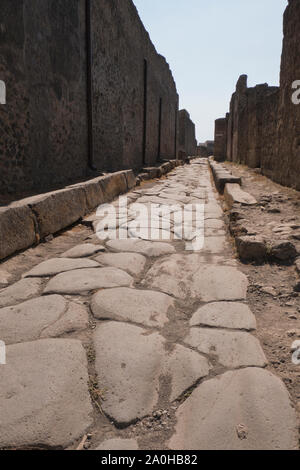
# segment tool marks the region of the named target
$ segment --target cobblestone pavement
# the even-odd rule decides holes
[[[85,442],[84,447],[96,449],[170,449],[174,450],[231,449],[297,449],[297,430],[296,415],[284,384],[266,369],[267,361],[260,344],[255,335],[256,319],[247,305],[248,279],[239,270],[223,219],[223,212],[211,179],[207,161],[199,159],[187,167],[179,167],[162,180],[128,193],[129,222],[120,211],[117,219],[120,232],[141,238],[100,241],[93,233],[80,245],[25,272],[19,281],[0,291],[0,339],[6,343],[6,365],[0,365],[0,448],[76,448],[80,442]],[[137,215],[136,202],[145,204],[176,205],[171,222],[171,239],[167,240],[167,224],[161,232],[163,240],[153,241],[147,232],[141,234],[135,223]],[[178,239],[180,208],[188,204],[204,204],[204,221],[192,221],[186,228],[183,240]],[[198,252],[194,234],[205,234],[204,247]],[[98,233],[101,216],[94,214],[89,220]],[[168,223],[163,209],[156,219]],[[146,229],[148,220],[142,217],[141,227]]]

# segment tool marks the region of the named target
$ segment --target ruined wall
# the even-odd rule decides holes
[[[293,82],[300,79],[300,0],[290,0],[284,15],[284,34],[280,80],[279,116],[278,123],[278,157],[275,162],[273,169],[273,173],[274,179],[278,182],[295,188],[300,190],[300,104],[294,104],[291,99],[293,93],[292,86]]]
[[[247,88],[247,75],[242,75],[238,80],[236,90],[232,97],[230,105],[230,111],[227,122],[227,135],[226,154],[229,161],[245,164],[253,168],[260,167],[265,175],[280,183],[300,189],[300,104],[296,105],[292,101],[293,91],[292,86],[293,82],[300,79],[300,0],[290,0],[284,16],[284,36],[281,69],[280,87],[270,87],[266,84],[258,85],[253,88]],[[216,120],[216,135],[220,125],[221,121]],[[222,147],[223,141],[217,143],[217,152],[220,153],[218,146]]]
[[[94,75],[94,109],[95,121],[94,125],[96,166],[108,170],[117,170],[125,168],[140,168],[144,165],[154,165],[159,158],[175,158],[175,135],[178,98],[175,83],[166,60],[157,53],[145,29],[131,0],[93,0],[93,11]],[[146,105],[147,109],[146,120],[146,146],[143,160],[145,84],[147,88]]]
[[[0,39],[0,79],[5,81],[7,88],[7,104],[0,106],[0,193],[44,190],[85,177],[88,172],[87,69],[86,0],[1,0]],[[92,54],[93,107],[94,163],[98,170],[112,171],[151,165],[161,158],[176,158],[177,137],[176,132],[178,97],[174,81],[166,60],[157,53],[145,29],[131,0],[93,0],[91,16]]]
[[[234,162],[247,165],[253,168],[267,168],[274,157],[277,137],[276,132],[277,127],[279,91],[278,87],[270,87],[266,84],[258,85],[252,88],[247,88],[247,76],[242,74],[237,83],[236,92],[233,94],[230,107],[230,113],[223,122],[223,126],[227,126],[227,136],[226,149],[227,159]],[[217,130],[218,121],[216,122],[216,134]]]
[[[227,134],[228,116],[225,118],[221,118],[216,120],[215,123],[215,129],[214,152],[214,156],[217,161],[222,161],[226,160],[227,148]]]
[[[183,159],[190,156],[197,156],[197,143],[196,136],[195,125],[191,119],[189,113],[185,110],[180,110],[179,113],[179,156]]]

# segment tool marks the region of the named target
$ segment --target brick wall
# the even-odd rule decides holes
[[[7,105],[0,105],[0,193],[45,190],[83,178],[89,173],[87,82],[87,47],[86,0],[1,0],[0,39],[0,77],[7,85]],[[174,80],[166,60],[157,53],[145,29],[131,0],[93,0],[91,10],[92,67],[94,164],[98,170],[113,171],[150,165],[163,158],[176,158],[178,97]]]

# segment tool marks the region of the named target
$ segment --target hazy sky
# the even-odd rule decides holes
[[[247,73],[249,86],[267,82],[271,85],[278,85],[282,42],[282,16],[288,0],[133,0],[158,52],[165,56],[172,70],[180,97],[180,107],[188,110],[197,127],[197,137],[200,142],[214,137],[214,120],[224,115],[228,110],[229,102],[239,75]]]

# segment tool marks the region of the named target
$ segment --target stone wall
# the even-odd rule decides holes
[[[184,109],[179,111],[179,158],[184,159],[190,156],[197,156],[197,143],[196,136],[195,125],[191,119],[189,113]]]
[[[292,86],[293,82],[300,79],[300,0],[289,0],[289,4],[284,15],[284,36],[280,80],[279,116],[278,123],[278,132],[279,148],[278,157],[275,162],[273,169],[274,178],[277,182],[300,189],[300,104],[294,105],[291,99],[293,93]]]
[[[224,128],[227,127],[226,157],[230,161],[247,165],[253,168],[261,167],[262,173],[280,183],[300,190],[300,106],[292,103],[292,83],[300,78],[300,0],[290,0],[284,16],[284,36],[281,69],[280,87],[269,87],[266,83],[252,88],[247,88],[247,75],[242,75],[238,80],[235,92],[232,97],[230,105],[230,112],[226,119],[217,120],[215,130],[216,135],[215,152],[215,159],[221,159],[224,152],[225,145],[223,133]]]
[[[89,122],[88,118],[87,45],[87,0],[1,0],[0,41],[0,77],[7,85],[7,105],[0,105],[0,193],[14,193],[46,190],[84,178],[89,174],[88,166],[90,157],[88,142]],[[177,122],[178,96],[172,74],[165,59],[157,53],[145,29],[131,0],[93,0],[91,8],[91,18],[93,114],[94,165],[98,171],[114,171],[130,168],[138,169],[164,158],[176,158],[177,146]]]
[[[215,130],[214,151],[215,160],[220,161],[226,160],[227,146],[227,124],[228,116],[225,118],[221,118],[216,120],[215,123]]]

